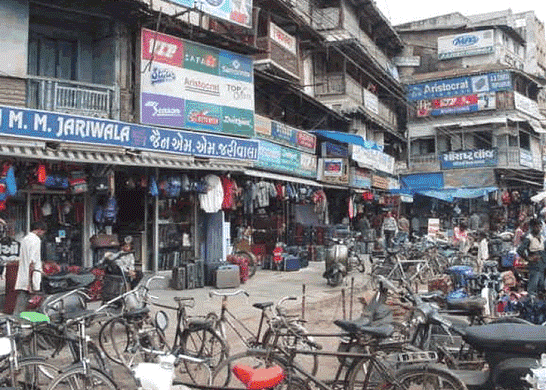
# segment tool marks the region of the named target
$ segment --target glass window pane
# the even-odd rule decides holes
[[[55,77],[56,59],[56,42],[51,39],[44,38],[40,40],[39,55],[39,75],[47,77]]]
[[[58,53],[57,78],[64,79],[74,79],[74,72],[75,46],[74,42],[67,41],[63,41],[59,40],[57,43]]]

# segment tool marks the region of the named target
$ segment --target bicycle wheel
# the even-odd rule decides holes
[[[227,345],[217,333],[209,328],[198,330],[192,330],[186,329],[182,332],[180,344],[180,353],[190,356],[208,360],[208,368],[201,363],[196,363],[182,358],[185,371],[181,373],[186,373],[195,384],[207,384],[210,374],[209,368],[212,370],[228,357],[229,354]]]
[[[282,348],[289,347],[298,349],[317,350],[317,348],[305,340],[305,336],[298,336],[287,334],[279,337],[279,342]],[[319,362],[317,355],[300,354],[295,357],[295,361],[302,366],[307,368],[311,367],[310,372],[313,376],[317,374]],[[274,334],[269,328],[264,334],[262,341],[262,346],[265,348],[270,348],[274,340]]]
[[[88,368],[87,374],[82,366],[80,366],[69,369],[54,379],[48,388],[48,390],[63,390],[67,389],[74,390],[117,390],[118,388],[116,384],[107,374],[100,370],[95,368]]]
[[[23,358],[18,360],[18,370],[14,371],[15,384],[11,383],[11,379],[8,372],[4,371],[0,380],[0,387],[5,388],[10,388],[18,390],[27,390],[46,389],[54,378],[61,372],[56,366],[40,358]]]
[[[234,388],[241,388],[241,384],[237,378],[232,373],[232,368],[236,365],[243,365],[251,367],[254,369],[265,368],[278,365],[284,368],[286,374],[288,365],[285,360],[278,356],[273,352],[268,352],[265,350],[249,350],[245,352],[231,356],[219,364],[213,371],[211,386],[219,388],[225,387]],[[275,389],[278,389],[280,385]]]
[[[353,390],[357,389],[368,390],[376,389],[387,390],[404,390],[408,389],[417,390],[467,390],[466,385],[449,370],[437,364],[425,365],[410,365],[394,372],[391,371],[393,367],[388,365],[388,362],[382,362],[387,365],[382,368],[378,366],[370,360],[364,358],[352,368],[347,375],[347,390]]]
[[[129,325],[125,319],[121,317],[114,317],[103,324],[99,332],[99,345],[102,350],[108,359],[117,364],[123,364],[124,360],[120,354],[129,350],[129,346],[131,343],[131,330]]]

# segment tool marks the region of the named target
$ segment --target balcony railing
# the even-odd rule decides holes
[[[322,77],[317,77],[316,82],[317,86],[316,91],[316,96],[319,100],[321,97],[342,96],[348,97],[353,104],[362,107],[366,112],[380,121],[396,129],[398,128],[398,124],[397,117],[394,111],[380,101],[378,101],[378,113],[373,112],[365,108],[363,91],[364,87],[348,74],[340,73],[332,73]]]
[[[28,79],[27,89],[28,87],[27,100],[28,107],[45,110],[62,112],[71,114],[113,119],[114,115],[113,104],[115,96],[115,87],[67,80],[62,80],[37,77],[33,77]]]

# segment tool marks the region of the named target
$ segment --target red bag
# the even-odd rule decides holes
[[[239,266],[240,274],[240,283],[244,283],[248,280],[249,276],[249,270],[248,261],[246,257],[245,256],[235,255],[229,255],[226,259],[229,263],[234,264]]]

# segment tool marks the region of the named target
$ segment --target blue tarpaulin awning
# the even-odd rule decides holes
[[[420,174],[412,174],[404,176],[400,178],[400,183],[403,188],[411,191],[422,190],[443,189],[444,185],[443,173],[424,173]]]
[[[448,188],[442,189],[420,190],[413,190],[406,188],[395,190],[391,190],[391,193],[406,194],[416,194],[439,199],[450,202],[457,198],[471,199],[484,196],[499,189],[496,187],[483,187],[479,188]]]
[[[382,151],[383,147],[371,141],[365,140],[361,135],[348,133],[329,130],[314,130],[309,132],[318,136],[339,142],[356,145],[360,146],[367,149],[373,149]]]

